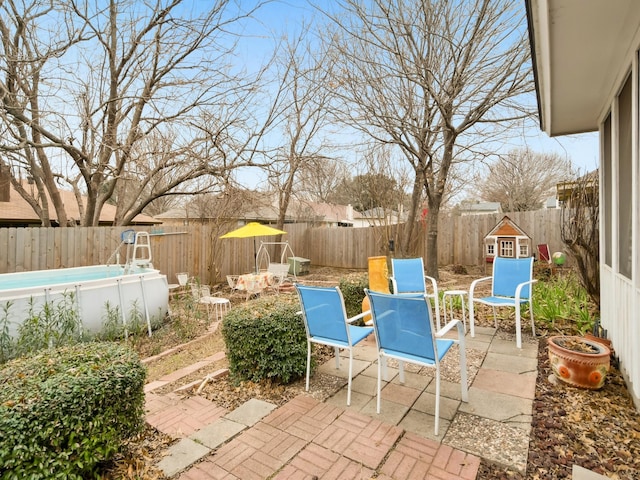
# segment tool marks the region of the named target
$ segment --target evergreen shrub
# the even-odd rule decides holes
[[[306,334],[302,316],[296,313],[301,310],[297,295],[279,295],[257,299],[234,308],[225,315],[222,325],[222,333],[226,344],[230,375],[236,381],[256,381],[269,380],[278,383],[287,384],[305,375],[307,350]]]
[[[144,386],[146,371],[135,352],[120,344],[94,342],[42,351],[35,355],[6,362],[0,370],[0,475],[0,479],[79,479],[94,478],[98,463],[109,460],[120,448],[124,440],[141,431],[144,424]]]

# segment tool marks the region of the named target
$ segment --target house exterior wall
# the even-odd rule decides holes
[[[621,0],[613,2],[574,0],[525,0],[531,43],[541,128],[552,136],[599,130],[600,134],[600,254],[601,324],[606,330],[620,362],[620,369],[626,378],[629,391],[640,410],[640,233],[639,114],[639,89],[638,58],[640,47],[640,3],[635,0]]]
[[[600,187],[600,247],[601,323],[612,342],[620,361],[620,368],[627,380],[628,387],[638,408],[640,408],[640,317],[637,313],[640,308],[640,271],[639,238],[640,228],[639,187],[640,183],[638,141],[640,134],[638,99],[639,91],[638,57],[640,49],[640,37],[635,37],[625,70],[613,73],[618,79],[614,91],[610,92],[609,99],[600,121],[600,146],[601,152]]]

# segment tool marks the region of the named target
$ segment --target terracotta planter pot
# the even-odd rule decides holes
[[[551,368],[558,379],[567,384],[586,389],[598,389],[602,387],[610,367],[610,350],[603,344],[577,336],[553,336],[548,339],[548,352]],[[578,349],[574,347],[582,347]]]
[[[584,339],[600,343],[609,348],[612,357],[613,355],[614,357],[614,349],[613,349],[611,344],[611,340],[604,338],[596,336],[590,333],[585,333],[584,335]]]

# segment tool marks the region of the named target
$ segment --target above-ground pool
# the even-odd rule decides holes
[[[134,317],[145,321],[150,335],[153,319],[160,320],[166,315],[168,308],[168,285],[166,276],[154,269],[127,265],[101,265],[95,266],[0,274],[0,327],[7,324],[9,336],[18,336],[20,326],[29,318],[41,314],[47,309],[74,309],[82,323],[83,331],[90,333],[97,333],[101,331],[108,317],[113,323],[114,317],[125,326]]]

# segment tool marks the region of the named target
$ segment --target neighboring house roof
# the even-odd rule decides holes
[[[634,7],[638,0],[618,0],[614,2],[597,0],[527,0],[526,3],[541,128],[551,136],[597,131],[602,113],[609,109],[609,93],[616,88],[614,82],[618,82],[615,72],[627,71],[630,62],[627,46],[632,45],[640,20],[640,9]],[[581,56],[575,52],[589,52]]]
[[[353,210],[352,205],[343,205],[319,202],[305,202],[294,202],[293,211],[300,212],[300,217],[313,216],[316,221],[321,221],[325,223],[330,223],[353,224],[353,219],[362,217],[360,213]]]
[[[274,223],[278,217],[277,195],[269,192],[255,192],[243,190],[245,191],[235,191],[228,195],[212,198],[207,202],[201,203],[196,199],[184,207],[171,209],[154,217],[167,222],[183,221],[190,219],[202,221],[221,219],[229,220],[258,221],[264,223]],[[359,218],[360,214],[354,211],[350,205],[338,205],[319,202],[301,201],[292,198],[285,219],[285,223],[300,222],[309,222],[346,225],[353,224],[354,218]]]
[[[155,216],[156,220],[162,220],[175,219],[182,220],[186,217],[185,208],[173,208],[162,213]]]
[[[41,220],[34,211],[26,200],[9,184],[9,202],[0,202],[0,226],[41,226]],[[79,210],[74,192],[64,190],[60,190],[60,194],[66,210],[69,219],[75,222],[79,221],[80,215]],[[105,204],[101,211],[99,222],[102,226],[112,224],[116,213],[116,207],[113,205]],[[134,218],[132,224],[139,225],[150,225],[162,223],[152,217],[145,215],[139,215]],[[52,206],[50,206],[51,218],[52,221],[58,221]]]
[[[466,201],[461,203],[459,207],[461,214],[482,214],[501,213],[502,211],[500,202],[470,202]]]
[[[373,219],[382,219],[387,218],[396,219],[400,219],[401,221],[405,221],[408,215],[401,213],[396,212],[398,211],[386,209],[382,207],[376,207],[362,212],[362,218]]]

